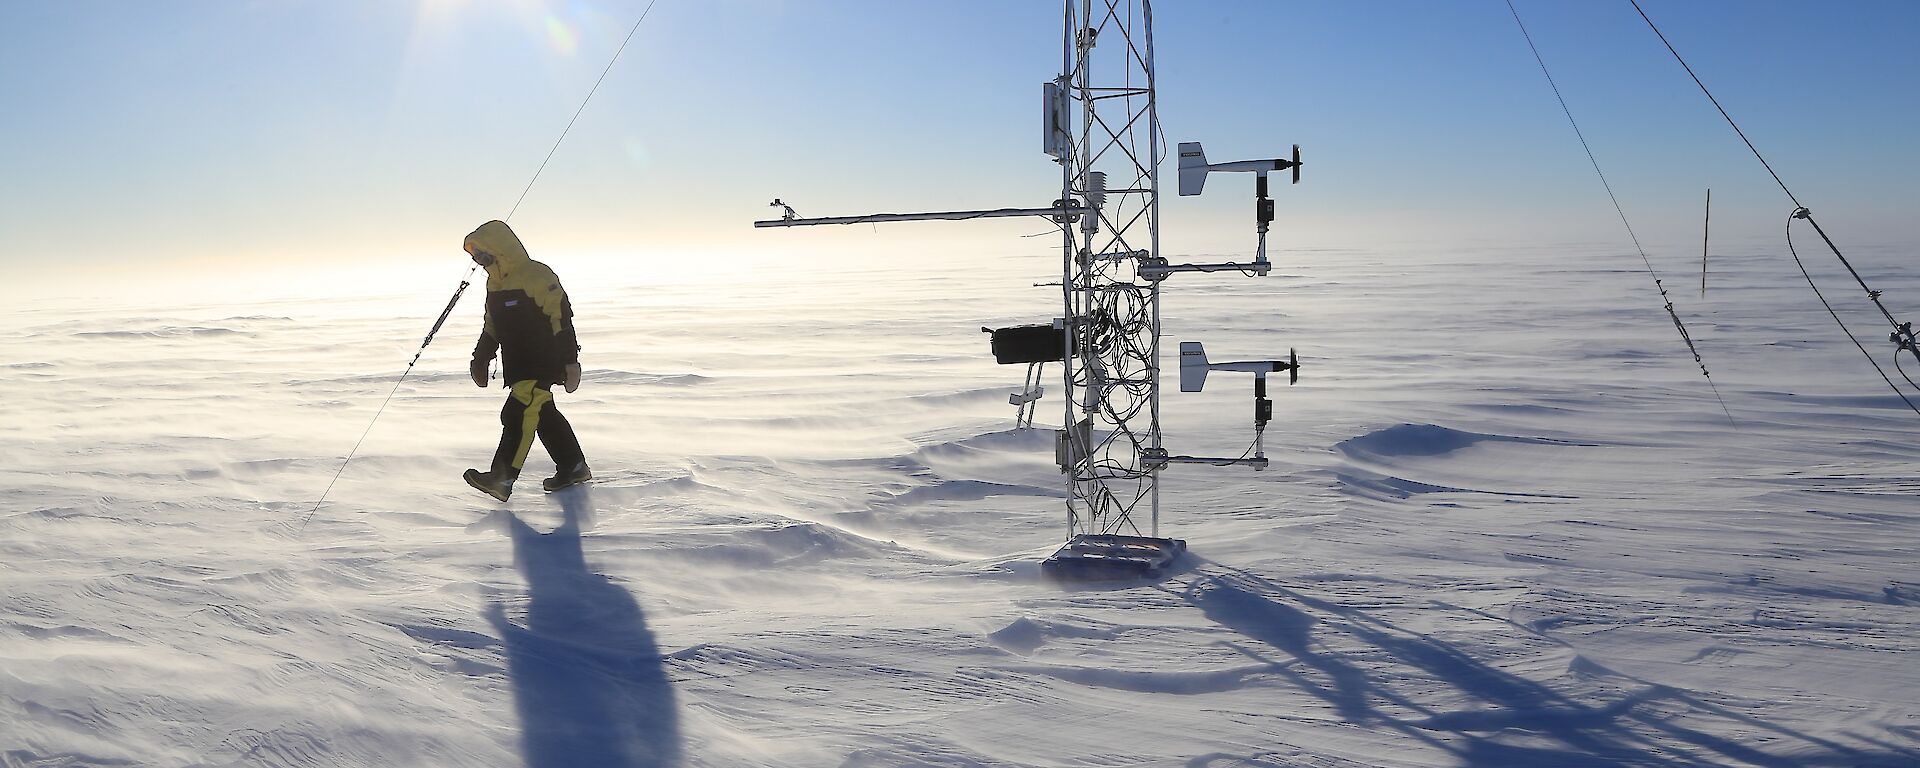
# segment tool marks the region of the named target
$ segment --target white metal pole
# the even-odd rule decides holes
[[[1160,256],[1158,167],[1159,163],[1159,130],[1155,84],[1152,10],[1150,0],[1142,0],[1146,40],[1144,69],[1147,80],[1149,155],[1148,169],[1151,211],[1149,217],[1151,256]],[[1150,328],[1149,380],[1151,445],[1157,452],[1162,446],[1160,419],[1160,374],[1159,347],[1161,328],[1160,281],[1153,281],[1149,296],[1153,307]],[[1148,474],[1151,490],[1151,535],[1159,538],[1160,505],[1159,468],[1155,466]]]
[[[1062,280],[1063,317],[1066,346],[1063,364],[1063,426],[1066,442],[1066,489],[1068,540],[1076,534],[1075,495],[1077,491],[1077,465],[1074,448],[1077,435],[1073,383],[1077,350],[1074,324],[1071,271],[1074,249],[1072,227],[1062,222]],[[1075,45],[1075,20],[1072,0],[1063,0],[1063,30],[1062,65],[1059,85],[1063,93],[1070,93]],[[1073,168],[1078,149],[1068,132],[1068,156],[1059,160],[1062,168],[1061,197],[1062,202],[1070,199]],[[1071,110],[1066,110],[1065,116],[1071,120]]]
[[[1083,140],[1077,148],[1069,184],[1062,194],[1071,197],[1074,183],[1084,183],[1096,154],[1093,150],[1096,112],[1092,76],[1092,50],[1098,40],[1091,32],[1094,27],[1094,0],[1084,0],[1082,16],[1074,32],[1075,58],[1075,78],[1080,99],[1081,121],[1077,132]],[[1100,416],[1109,370],[1095,350],[1083,362],[1088,381],[1083,390],[1085,400],[1080,405],[1081,414],[1088,422],[1083,452],[1078,463],[1090,480],[1085,486],[1088,518],[1087,530],[1098,534],[1103,528],[1108,499],[1105,483],[1094,470],[1095,433],[1104,422],[1094,418]],[[1076,299],[1076,318],[1090,317],[1097,297],[1093,260],[1079,260],[1080,252],[1089,252],[1096,239],[1088,234],[1068,259],[1077,262]]]

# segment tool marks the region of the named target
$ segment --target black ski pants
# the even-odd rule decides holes
[[[573,429],[568,421],[559,411],[550,390],[551,385],[530,379],[514,382],[501,412],[502,435],[492,463],[493,472],[509,470],[516,476],[524,464],[536,435],[558,467],[569,469],[583,462],[584,455]]]

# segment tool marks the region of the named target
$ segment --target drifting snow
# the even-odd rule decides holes
[[[544,496],[530,482],[505,506],[470,492],[458,474],[489,455],[500,394],[462,383],[475,306],[464,306],[405,383],[324,505],[314,503],[412,352],[437,300],[126,307],[30,305],[8,316],[0,428],[0,752],[6,765],[1058,766],[1914,766],[1920,757],[1917,426],[1776,258],[1725,256],[1713,300],[1683,301],[1733,422],[1693,366],[1628,253],[1539,250],[1533,254],[1306,252],[1279,256],[1290,277],[1177,276],[1168,283],[1168,341],[1201,340],[1223,360],[1301,350],[1301,384],[1277,389],[1270,472],[1179,466],[1163,478],[1163,532],[1188,540],[1194,556],[1165,582],[1066,587],[1041,581],[1034,563],[1065,538],[1050,432],[1011,429],[1019,368],[992,366],[977,328],[1052,317],[1057,293],[1022,289],[1055,268],[1045,255],[926,272],[765,272],[752,284],[664,285],[570,273],[588,374],[580,393],[560,396],[600,478],[590,487]],[[1235,455],[1250,440],[1248,379],[1220,372],[1200,395],[1166,393],[1167,445],[1178,454]],[[1889,294],[1916,295],[1920,272],[1884,277]],[[1052,382],[1040,416],[1057,420],[1059,388]]]

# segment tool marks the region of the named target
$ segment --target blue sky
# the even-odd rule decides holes
[[[0,268],[17,274],[229,271],[247,265],[458,261],[458,240],[477,223],[506,214],[647,0],[477,0],[151,3],[74,1],[0,3],[0,98],[13,107],[0,132]],[[777,195],[809,215],[1046,204],[1059,175],[1038,144],[1038,90],[1059,68],[1060,5],[1037,0],[972,2],[660,0],[512,221],[536,253],[646,254],[648,258],[969,248],[1047,251],[1029,223],[902,225],[899,231],[766,232],[749,227]],[[1163,2],[1156,11],[1161,118],[1171,141],[1203,140],[1214,160],[1277,156],[1299,142],[1308,163],[1302,185],[1282,190],[1274,246],[1591,242],[1621,239],[1618,222],[1502,0],[1307,2]],[[1643,0],[1645,7],[1799,194],[1846,243],[1916,243],[1915,125],[1920,125],[1920,3]],[[1717,237],[1774,241],[1790,205],[1624,0],[1516,2],[1642,238],[1657,248],[1697,242],[1700,196],[1713,186]],[[1210,188],[1207,197],[1166,199],[1165,244],[1171,252],[1250,251],[1246,192]]]

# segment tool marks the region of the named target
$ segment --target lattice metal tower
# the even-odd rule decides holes
[[[1159,163],[1162,144],[1154,90],[1151,9],[1144,0],[1084,0],[1079,9],[1066,2],[1061,74],[1048,89],[1048,148],[1062,167],[1061,201],[1081,201],[1091,210],[1074,225],[1062,225],[1062,289],[1070,348],[1064,374],[1067,391],[1062,449],[1069,481],[1067,508],[1070,535],[1131,533],[1158,536],[1158,470],[1143,463],[1144,448],[1160,448],[1159,383],[1160,281],[1143,279],[1137,267],[1159,253]],[[1144,508],[1148,520],[1135,519]]]
[[[1185,543],[1159,537],[1159,472],[1171,463],[1266,466],[1259,439],[1272,410],[1265,396],[1265,372],[1296,370],[1294,361],[1209,363],[1197,342],[1181,344],[1182,390],[1198,391],[1208,369],[1255,372],[1256,437],[1246,456],[1217,458],[1170,455],[1163,447],[1160,425],[1160,294],[1163,281],[1173,273],[1230,271],[1266,275],[1265,236],[1272,215],[1266,173],[1292,168],[1298,182],[1298,149],[1292,159],[1208,164],[1198,144],[1180,144],[1180,194],[1198,194],[1209,172],[1248,171],[1258,175],[1256,216],[1261,245],[1253,263],[1171,264],[1160,253],[1158,170],[1164,149],[1155,96],[1151,3],[1147,0],[1064,0],[1061,73],[1044,87],[1044,149],[1062,167],[1059,195],[1049,207],[801,218],[776,198],[784,218],[754,223],[761,227],[1024,216],[1046,216],[1061,229],[1063,315],[1050,326],[995,331],[995,354],[1004,362],[1063,362],[1064,420],[1056,440],[1056,456],[1067,481],[1068,542],[1048,565],[1149,573],[1169,563]],[[1027,419],[1038,388],[1013,400]],[[1002,344],[1020,349],[1003,357]]]

